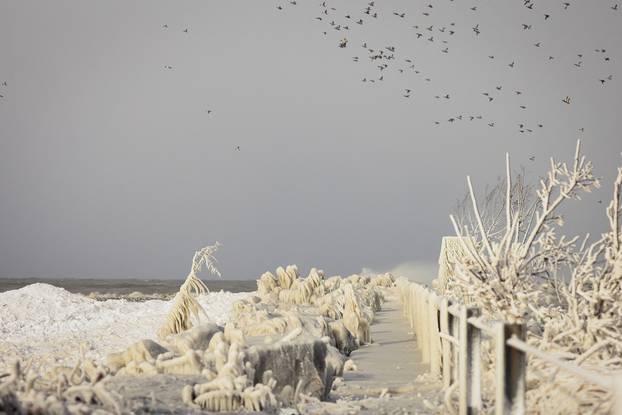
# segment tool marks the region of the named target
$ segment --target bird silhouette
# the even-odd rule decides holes
[[[479,29],[479,24],[475,24],[477,25],[472,28],[473,31],[476,35],[477,36],[481,33]]]
[[[567,104],[570,104],[571,102],[571,98],[568,96],[567,96],[561,101]]]

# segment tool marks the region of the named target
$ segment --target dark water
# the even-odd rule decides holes
[[[136,291],[146,294],[158,294],[171,295],[177,292],[184,280],[153,280],[131,279],[48,279],[26,278],[0,278],[0,292],[17,289],[33,283],[45,283],[64,288],[72,293],[89,294],[95,292],[103,294],[111,294],[126,295]],[[222,290],[233,292],[244,292],[255,291],[257,287],[255,280],[204,280],[210,291],[214,292]]]

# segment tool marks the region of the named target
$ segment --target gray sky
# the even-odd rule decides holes
[[[568,210],[569,232],[605,230],[604,210],[611,186],[622,148],[620,125],[622,10],[611,10],[614,1],[573,1],[566,11],[559,1],[537,1],[531,11],[521,1],[376,1],[377,20],[362,13],[368,1],[328,1],[329,15],[321,14],[320,0],[299,0],[295,7],[284,1],[60,1],[0,0],[0,82],[5,81],[0,97],[0,277],[185,277],[194,250],[218,240],[224,245],[219,255],[224,278],[253,278],[281,264],[296,263],[305,273],[310,266],[322,267],[329,274],[348,274],[366,267],[384,270],[405,262],[423,264],[436,262],[441,236],[451,233],[448,213],[465,191],[465,174],[470,174],[478,188],[494,183],[503,170],[504,152],[510,151],[515,168],[524,165],[532,181],[544,172],[549,155],[570,159],[577,138],[583,137],[585,152],[605,179],[603,189]],[[381,82],[361,82],[379,77],[378,61],[370,62],[363,41],[371,48],[397,47]],[[325,20],[351,27],[349,31],[333,29]],[[519,133],[518,123],[525,123],[534,133]],[[344,35],[350,41],[345,49],[337,46]],[[403,59],[413,59],[417,75]],[[469,115],[482,115],[483,120],[467,121]],[[567,94],[572,100],[570,106],[560,102]],[[471,28],[478,23],[481,34],[477,37]],[[413,90],[410,98],[403,97],[405,87]],[[446,122],[462,113],[463,121]],[[496,98],[490,104],[482,91]],[[601,87],[599,80],[614,75]],[[403,19],[392,11],[407,12]]]

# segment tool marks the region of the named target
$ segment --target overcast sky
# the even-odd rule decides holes
[[[469,173],[480,190],[503,174],[504,152],[511,152],[514,167],[524,166],[532,181],[544,173],[549,155],[569,160],[579,136],[605,187],[568,211],[569,231],[605,231],[604,201],[610,199],[611,185],[622,147],[620,122],[622,11],[610,8],[616,1],[573,1],[565,11],[560,1],[538,1],[528,10],[521,1],[376,1],[377,19],[363,13],[368,1],[328,1],[328,15],[322,13],[321,0],[273,1],[60,1],[0,0],[0,83],[0,147],[0,277],[103,277],[184,278],[194,250],[220,240],[220,266],[227,279],[255,278],[278,265],[296,263],[303,272],[315,265],[331,275],[354,273],[365,267],[382,270],[404,263],[433,264],[437,259],[442,235],[452,234],[448,214],[465,190],[465,176]],[[395,60],[371,61],[362,43],[373,49],[395,46]],[[519,122],[534,132],[519,133]],[[331,20],[350,29],[335,30]],[[348,47],[337,47],[345,36]],[[382,73],[376,65],[390,64]]]

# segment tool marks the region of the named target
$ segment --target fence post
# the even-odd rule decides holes
[[[507,324],[503,322],[497,322],[495,326],[496,358],[496,392],[495,415],[510,414],[525,414],[525,397],[526,369],[527,359],[525,353],[507,345],[507,340],[513,336],[521,340],[525,341],[525,327],[521,324]]]
[[[479,414],[481,410],[481,371],[480,367],[481,363],[480,348],[481,334],[479,329],[467,322],[470,317],[477,317],[481,314],[479,309],[470,307],[462,307],[460,311],[459,366],[459,389],[460,393],[459,406],[459,413],[462,415],[468,415]]]
[[[429,306],[430,294],[423,286],[420,290],[421,295],[421,299],[422,313],[420,317],[422,328],[422,337],[421,335],[422,348],[423,362],[430,364],[431,362],[431,354],[430,325]]]
[[[452,370],[452,383],[457,382],[459,378],[458,370],[459,370],[459,345],[454,345],[452,352],[453,369]],[[460,331],[459,322],[459,318],[450,312],[450,335],[459,341]]]
[[[442,372],[443,386],[446,390],[451,384],[451,366],[452,368],[451,358],[452,344],[446,339],[442,339]],[[449,302],[446,297],[442,297],[440,309],[440,323],[441,333],[448,335],[450,335],[450,316],[448,312]]]
[[[613,378],[613,390],[614,406],[613,415],[622,415],[622,375],[615,375]]]
[[[440,375],[441,361],[441,355],[440,350],[441,346],[439,333],[437,295],[432,292],[430,292],[428,296],[429,324],[429,332],[428,330],[430,345],[430,371],[433,377],[437,377]]]

